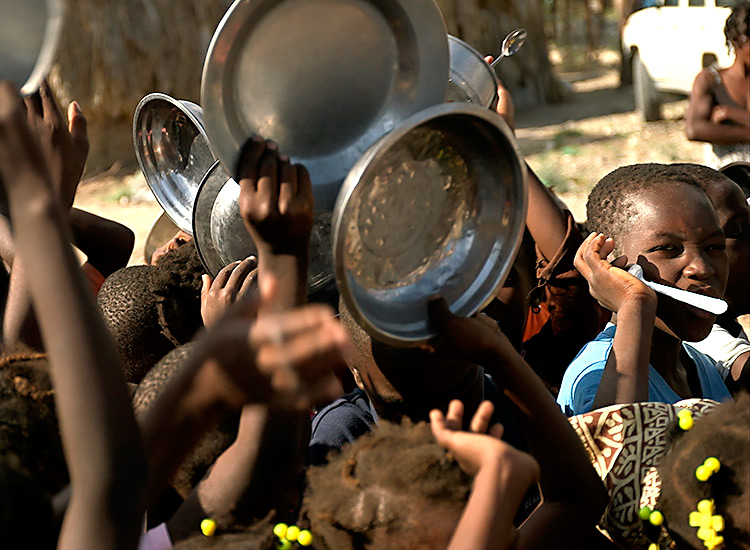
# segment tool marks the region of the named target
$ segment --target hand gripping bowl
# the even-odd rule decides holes
[[[429,108],[413,116],[370,148],[349,173],[343,185],[333,212],[334,265],[339,292],[354,317],[372,336],[386,343],[403,346],[418,345],[436,334],[428,319],[427,301],[435,294],[443,295],[455,315],[470,316],[488,304],[504,280],[514,260],[523,233],[527,202],[524,165],[510,129],[496,113],[468,103],[447,103]]]
[[[0,80],[9,80],[18,85],[22,94],[28,96],[37,91],[52,65],[61,33],[64,7],[64,0],[1,0],[0,5]]]
[[[310,173],[317,211],[331,211],[343,178],[362,154],[379,138],[419,110],[444,101],[450,63],[445,25],[435,0],[236,0],[225,14],[212,39],[204,65],[201,87],[201,102],[205,110],[206,128],[213,148],[229,175],[234,175],[243,143],[255,134],[274,141],[293,161],[304,164]]]
[[[241,218],[238,201],[240,192],[240,185],[229,177],[217,160],[206,174],[198,192],[193,213],[193,230],[194,242],[200,258],[207,272],[214,278],[223,267],[234,261],[243,259],[251,255],[257,255],[257,249]],[[333,281],[333,272],[330,227],[331,213],[322,212],[315,215],[310,241],[307,287],[310,296]]]
[[[179,229],[192,235],[192,211],[199,185],[204,175],[215,161],[204,127],[202,107],[189,101],[179,100],[163,93],[150,93],[141,100],[135,110],[133,128],[133,137],[136,156],[147,183],[167,215]]]

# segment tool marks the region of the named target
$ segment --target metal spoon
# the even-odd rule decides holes
[[[513,55],[518,52],[525,43],[527,36],[527,29],[519,28],[510,32],[504,39],[501,47],[501,51],[497,58],[490,64],[493,69],[502,58]]]
[[[645,280],[643,276],[643,268],[638,264],[634,264],[628,269],[628,273],[634,276],[658,293],[668,296],[676,300],[709,312],[716,315],[722,314],[727,311],[728,305],[724,300],[684,290]]]

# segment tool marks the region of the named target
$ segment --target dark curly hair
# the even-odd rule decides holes
[[[616,240],[614,245],[618,246],[621,239],[631,228],[633,219],[639,214],[638,197],[644,192],[680,183],[692,186],[704,192],[700,182],[704,167],[692,164],[675,164],[669,165],[653,163],[624,166],[613,171],[599,181],[589,194],[586,207],[587,215],[587,230],[601,233]]]
[[[200,310],[201,276],[204,272],[193,243],[189,243],[165,254],[156,266],[131,266],[117,271],[106,279],[100,290],[97,301],[104,318],[114,338],[117,349],[124,364],[127,381],[137,384],[150,369],[172,349],[191,340],[194,335],[203,325]]]
[[[373,543],[373,532],[376,527],[385,529],[389,534],[388,548],[412,548],[422,533],[414,530],[401,496],[411,499],[421,508],[434,504],[451,507],[460,513],[469,495],[471,481],[444,449],[434,441],[428,423],[413,424],[406,420],[399,425],[383,421],[376,430],[343,447],[340,453],[330,457],[327,465],[311,468],[308,472],[308,485],[304,500],[303,513],[315,538],[315,547],[320,549],[343,550],[366,548]]]
[[[750,396],[743,392],[736,401],[723,404],[712,413],[696,420],[694,428],[677,439],[658,468],[663,486],[658,504],[666,519],[665,526],[680,550],[705,548],[702,541],[697,538],[697,529],[687,524],[690,512],[696,510],[698,502],[704,499],[714,499],[716,512],[724,517],[726,526],[721,533],[725,540],[725,548],[750,549]],[[707,482],[698,482],[694,471],[709,457],[716,457],[722,466]]]
[[[746,0],[741,0],[735,5],[727,19],[725,24],[724,31],[727,46],[731,49],[744,37],[750,40],[750,1]]]

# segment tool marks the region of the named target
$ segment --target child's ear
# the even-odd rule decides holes
[[[350,370],[354,379],[355,383],[359,389],[363,390],[361,391],[366,391],[365,387],[363,383],[361,375],[358,369],[355,367],[349,366]]]

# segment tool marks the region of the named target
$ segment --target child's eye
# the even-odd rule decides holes
[[[660,245],[653,247],[652,248],[647,251],[649,252],[676,252],[680,250],[677,246],[669,244],[664,244],[666,245]]]
[[[724,241],[720,243],[716,243],[706,246],[707,250],[714,251],[722,251],[726,250],[726,245],[725,241]]]

